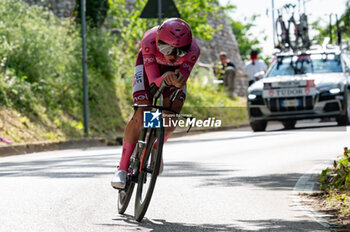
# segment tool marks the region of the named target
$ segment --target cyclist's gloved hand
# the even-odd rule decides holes
[[[175,73],[177,77],[173,82],[173,84],[171,84],[178,88],[180,89],[183,88],[186,83],[186,78],[182,75],[178,69],[177,70],[176,68]]]
[[[173,82],[177,79],[177,75],[174,73],[176,72],[170,71],[167,72],[163,74],[163,79],[168,86],[174,85]]]

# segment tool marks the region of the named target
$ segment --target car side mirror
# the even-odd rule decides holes
[[[263,71],[259,71],[261,72],[258,72],[254,74],[254,78],[256,81],[261,79],[264,78],[265,74],[265,72]]]
[[[350,67],[346,65],[345,66],[345,72],[350,73]]]

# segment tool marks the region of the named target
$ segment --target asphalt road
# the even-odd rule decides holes
[[[320,127],[308,122],[299,126],[296,130],[282,130],[279,124],[269,126],[267,132],[254,133],[245,128],[229,131],[208,133],[169,140],[164,149],[164,173],[158,180],[151,203],[143,223],[137,223],[133,218],[133,201],[124,215],[118,215],[116,208],[117,191],[110,187],[110,179],[121,153],[121,147],[96,148],[84,150],[72,150],[42,153],[0,158],[0,231],[48,231],[52,232],[61,231],[186,231],[328,231],[295,205],[292,199],[292,191],[299,178],[315,166],[331,161],[341,154],[344,146],[350,146],[350,127],[335,127],[333,123],[324,124]]]

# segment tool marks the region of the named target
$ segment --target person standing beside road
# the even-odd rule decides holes
[[[266,63],[262,60],[258,58],[258,51],[254,50],[252,50],[250,54],[250,57],[251,61],[247,63],[246,67],[245,68],[245,76],[249,78],[249,86],[255,82],[255,74],[259,72],[264,71],[266,74],[267,68],[267,67]]]
[[[224,87],[225,85],[228,89],[227,92],[229,96],[229,97],[233,98],[234,96],[234,83],[236,72],[236,68],[234,64],[231,60],[229,60],[226,53],[224,52],[220,52],[219,54],[219,58],[222,65],[222,68],[220,69],[215,69],[215,71],[214,73],[218,72],[222,74],[223,75]]]

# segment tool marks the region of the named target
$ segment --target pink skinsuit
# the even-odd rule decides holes
[[[142,40],[141,44],[141,48],[138,55],[135,67],[134,79],[133,86],[133,94],[134,102],[143,100],[147,100],[151,101],[153,97],[150,92],[150,83],[155,83],[159,87],[163,79],[162,75],[168,71],[174,71],[178,68],[180,72],[187,80],[200,54],[200,50],[194,38],[193,37],[191,47],[189,51],[186,55],[182,57],[178,57],[174,64],[168,64],[163,54],[159,52],[156,43],[156,36],[158,27],[154,27],[146,32]],[[186,95],[186,86],[185,86],[179,98],[183,103]],[[169,96],[170,91],[164,90],[164,96]]]
[[[177,61],[173,64],[168,64],[163,54],[159,52],[156,43],[157,26],[147,31],[144,36],[141,43],[141,48],[138,54],[135,68],[133,86],[133,98],[135,103],[138,101],[147,100],[152,101],[153,96],[150,91],[150,83],[154,83],[159,87],[163,79],[162,75],[166,72],[178,69],[187,80],[200,54],[200,50],[194,38],[193,37],[190,51],[183,57],[178,57]],[[127,171],[131,154],[136,145],[123,142],[123,148],[122,157],[120,163],[119,170],[123,170]],[[185,101],[186,93],[186,85],[182,90],[182,91],[178,99],[183,102]],[[163,97],[167,97],[171,94],[168,87],[163,92]],[[164,143],[168,138],[166,136]]]

